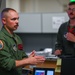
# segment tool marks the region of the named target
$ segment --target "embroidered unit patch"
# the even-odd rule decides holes
[[[1,39],[0,41],[0,50],[3,49],[4,44],[3,43]]]

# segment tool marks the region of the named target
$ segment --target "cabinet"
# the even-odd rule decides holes
[[[19,14],[19,18],[20,16],[19,21],[19,27],[16,31],[16,32],[20,32],[24,33],[22,32],[27,33],[40,33],[41,31],[41,14],[36,14],[30,13],[32,14]]]
[[[68,17],[67,13],[44,13],[42,16],[42,23],[43,21],[42,25],[43,24],[42,28],[43,26],[43,31],[41,32],[46,33],[57,33],[58,31],[58,29],[63,22],[68,21]]]
[[[69,20],[68,19],[67,13],[26,13],[28,14],[24,13],[26,14],[18,14],[20,15],[19,24],[19,28],[15,31],[18,32],[24,33],[22,32],[27,33],[57,33],[58,31],[58,29],[61,24],[62,23]]]

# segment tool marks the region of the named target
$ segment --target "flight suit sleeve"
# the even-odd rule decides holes
[[[9,52],[9,48],[7,44],[8,43],[6,43],[2,40],[0,40],[0,67],[1,67],[7,70],[10,70],[16,67],[15,60],[14,60]]]

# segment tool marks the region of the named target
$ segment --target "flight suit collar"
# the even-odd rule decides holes
[[[13,35],[11,34],[6,30],[4,26],[3,26],[1,30],[3,33],[10,37],[15,37],[15,36],[14,32]]]

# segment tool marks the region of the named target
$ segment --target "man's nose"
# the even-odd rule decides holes
[[[18,21],[20,20],[16,19],[16,23],[20,22]]]

